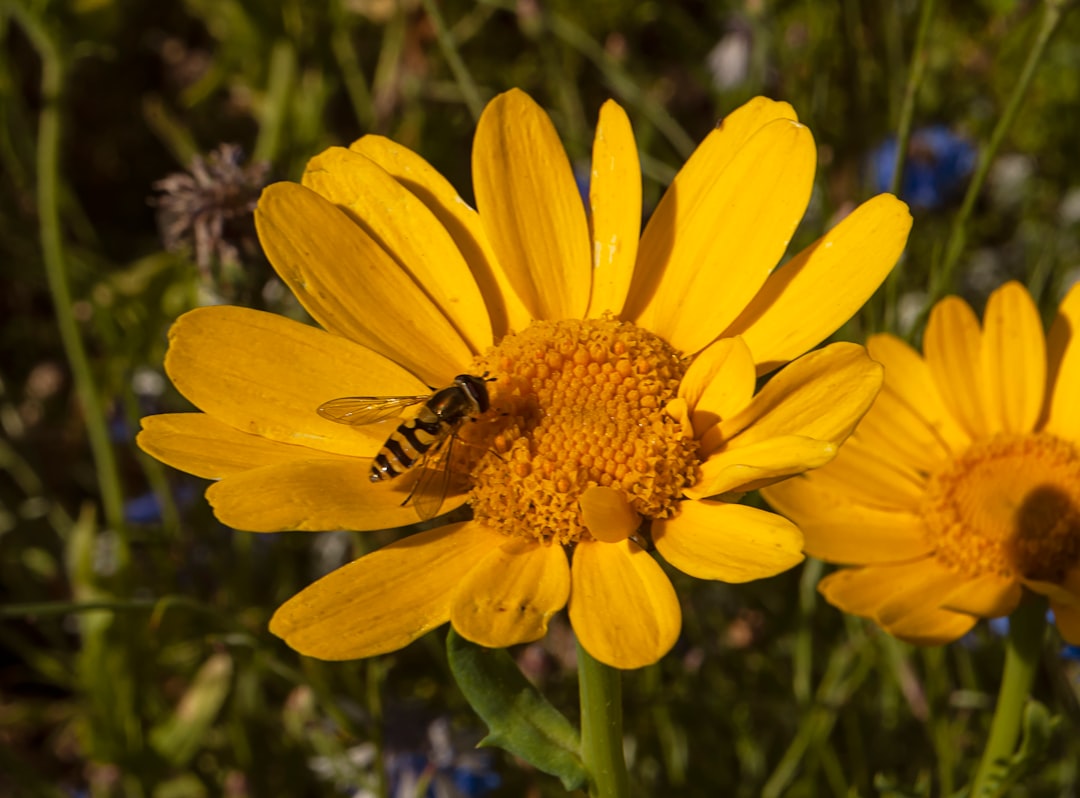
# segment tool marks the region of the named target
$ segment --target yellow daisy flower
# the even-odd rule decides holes
[[[754,394],[756,378],[805,353],[852,315],[897,260],[910,227],[906,206],[887,194],[866,202],[821,239],[774,272],[810,197],[815,161],[813,138],[788,105],[759,98],[736,111],[705,139],[675,179],[640,238],[641,175],[632,128],[621,107],[605,103],[596,129],[588,211],[578,193],[567,156],[548,117],[526,94],[513,90],[491,101],[477,126],[473,162],[476,211],[418,154],[373,135],[314,157],[299,184],[278,183],[264,190],[255,218],[269,261],[322,329],[239,307],[205,307],[181,316],[171,331],[166,369],[179,390],[203,412],[148,417],[138,442],[148,453],[184,471],[217,480],[206,493],[220,521],[251,531],[393,528],[417,521],[409,494],[419,467],[396,479],[371,481],[372,463],[394,425],[347,426],[321,417],[316,409],[338,396],[425,395],[463,375],[485,375],[490,409],[462,425],[453,465],[468,472],[468,484],[445,497],[444,511],[469,502],[473,519],[417,533],[348,564],[304,590],[276,611],[270,628],[300,652],[325,659],[357,658],[394,650],[448,621],[471,641],[498,648],[541,638],[551,616],[565,606],[581,643],[597,660],[626,669],[653,663],[672,647],[681,626],[680,606],[668,577],[647,549],[652,544],[673,567],[702,578],[739,582],[774,575],[802,560],[799,530],[780,516],[706,497],[737,493],[826,463],[869,406],[880,385],[880,369],[858,345],[836,344],[796,360]]]
[[[876,335],[867,344],[872,357],[885,366],[885,384],[873,407],[833,462],[812,474],[769,487],[764,492],[771,505],[798,523],[805,536],[807,553],[828,561],[862,566],[833,572],[818,585],[825,598],[843,611],[870,618],[896,637],[920,644],[942,644],[964,635],[978,619],[1008,615],[1016,608],[1025,588],[1048,597],[1061,633],[1070,643],[1080,643],[1080,342],[1080,285],[1067,295],[1047,338],[1037,310],[1026,289],[1014,281],[999,288],[988,300],[982,327],[970,306],[953,296],[935,305],[926,328],[923,357],[892,335]]]

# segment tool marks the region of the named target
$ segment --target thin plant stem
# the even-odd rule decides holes
[[[889,190],[893,194],[899,196],[903,183],[903,177],[914,120],[917,93],[924,77],[927,60],[927,45],[934,8],[934,0],[922,0],[920,7],[920,16],[902,103],[899,114],[896,137],[896,150]],[[882,317],[884,330],[895,329],[896,321],[895,317],[900,269],[900,263],[888,275],[883,289],[884,307]]]
[[[952,223],[940,266],[931,277],[931,290],[923,316],[927,315],[930,308],[949,291],[953,284],[957,265],[966,245],[967,225],[986,180],[995,157],[1006,135],[1015,121],[1022,103],[1027,96],[1030,85],[1047,45],[1063,19],[1068,3],[1063,0],[1046,0],[1043,5],[1043,14],[1037,34],[1019,78],[995,127],[986,146],[982,150],[973,176],[958,212]]]
[[[330,7],[334,23],[330,38],[330,44],[342,77],[342,81],[360,128],[365,130],[373,127],[375,116],[371,90],[364,75],[354,43],[343,0],[334,0]]]
[[[465,103],[474,119],[478,121],[483,109],[483,104],[477,86],[459,53],[455,39],[447,28],[435,0],[422,0],[425,12],[433,26],[438,43],[461,91]]]
[[[544,20],[550,33],[560,41],[592,63],[600,72],[616,98],[638,110],[659,133],[665,138],[682,159],[687,158],[697,146],[697,142],[679,124],[658,99],[642,88],[604,48],[602,44],[581,27],[558,13],[545,12]],[[513,0],[480,0],[485,4],[512,13],[516,13],[516,6]]]
[[[253,150],[253,161],[275,162],[280,151],[282,135],[286,122],[290,100],[296,80],[297,66],[296,52],[292,43],[284,39],[279,39],[274,45],[271,52],[266,96],[260,117],[259,133]]]
[[[629,793],[628,779],[622,745],[622,715],[620,671],[594,659],[578,642],[577,649],[581,719],[581,754],[590,779],[589,798],[626,798]]]
[[[897,134],[897,146],[889,192],[898,195],[901,189],[904,168],[913,125],[915,102],[918,89],[922,82],[927,60],[927,43],[934,7],[934,0],[922,0],[920,8],[920,17],[909,71],[898,121]]]
[[[41,104],[37,140],[37,205],[42,256],[62,342],[82,409],[106,521],[111,528],[119,530],[123,525],[123,497],[115,455],[109,436],[105,413],[73,311],[73,304],[62,239],[58,197],[59,169],[59,151],[61,124],[59,108],[64,79],[64,68],[59,50],[41,21],[19,3],[5,4],[33,44],[41,60]]]
[[[820,581],[824,570],[824,561],[810,558],[806,563],[799,584],[799,623],[793,650],[793,693],[799,708],[805,708],[811,703],[812,693],[813,646],[812,621],[813,612],[817,606],[817,585]]]
[[[941,795],[951,795],[954,790],[954,742],[949,723],[949,714],[947,710],[949,683],[944,649],[940,647],[929,647],[922,650],[925,670],[925,696],[927,711],[927,726],[934,750],[940,790]]]
[[[762,798],[778,798],[786,792],[796,778],[808,755],[816,747],[825,746],[839,714],[839,709],[870,673],[874,654],[867,642],[863,641],[857,645],[848,645],[834,650],[825,669],[825,673],[817,689],[815,704],[802,714],[800,724],[794,738],[769,777],[761,791]]]
[[[375,750],[376,774],[376,795],[380,798],[389,798],[389,784],[387,776],[385,742],[383,731],[385,720],[382,698],[382,691],[386,669],[384,662],[378,656],[365,661],[366,707],[371,718],[370,733]]]
[[[1046,604],[1041,597],[1028,596],[1010,617],[1004,669],[989,737],[969,793],[970,798],[983,798],[997,794],[994,776],[999,761],[1008,758],[1014,753],[1019,736],[1024,707],[1036,674],[1046,628]]]

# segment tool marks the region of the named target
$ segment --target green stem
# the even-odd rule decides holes
[[[989,737],[969,793],[970,798],[981,798],[998,794],[993,776],[998,767],[996,763],[1011,756],[1014,752],[1020,732],[1023,710],[1034,680],[1046,627],[1046,606],[1044,600],[1028,596],[1010,617],[1009,633],[1006,644],[1006,656],[1003,675]]]
[[[625,798],[629,795],[628,779],[622,747],[622,715],[620,674],[618,670],[597,661],[578,642],[577,649],[581,718],[581,750],[584,763],[590,779],[589,798]]]
[[[286,39],[279,39],[274,45],[271,51],[265,99],[260,113],[259,130],[252,157],[253,161],[265,161],[273,163],[277,160],[281,147],[281,142],[287,119],[290,101],[297,78],[297,58],[294,45]]]
[[[330,44],[342,77],[343,83],[361,131],[369,129],[374,125],[375,115],[371,91],[363,72],[358,54],[354,45],[353,35],[349,24],[344,0],[335,0],[331,5],[333,29],[330,35]]]
[[[63,62],[58,48],[41,21],[19,3],[5,4],[33,44],[41,60],[41,109],[39,119],[37,147],[37,203],[42,256],[62,343],[71,368],[77,394],[84,413],[87,434],[95,464],[106,522],[112,529],[121,529],[123,524],[123,496],[114,452],[109,437],[105,414],[74,314],[71,291],[64,258],[58,198],[60,129],[60,101],[64,77]]]
[[[988,144],[982,151],[973,177],[964,196],[961,207],[953,221],[947,241],[941,266],[931,278],[931,291],[926,311],[949,290],[953,284],[957,264],[966,244],[967,224],[989,172],[994,159],[1007,133],[1012,127],[1048,43],[1062,20],[1068,4],[1065,0],[1046,0],[1043,5],[1043,17],[1036,37],[1015,87],[992,133]]]
[[[422,0],[425,12],[434,29],[438,43],[461,91],[465,103],[474,119],[478,121],[483,109],[483,105],[477,86],[459,53],[456,41],[446,26],[435,0]]]

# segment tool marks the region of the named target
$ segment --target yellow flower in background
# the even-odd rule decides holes
[[[672,583],[647,549],[650,542],[672,566],[700,578],[739,582],[777,574],[802,560],[799,530],[778,515],[718,500],[826,463],[863,415],[880,386],[880,369],[859,345],[835,344],[795,360],[754,395],[756,378],[800,356],[845,322],[881,282],[902,251],[911,222],[905,205],[887,194],[866,202],[820,240],[774,272],[810,197],[815,161],[813,138],[788,105],[759,98],[736,111],[705,139],[672,183],[641,237],[641,175],[633,132],[622,108],[605,103],[596,129],[588,210],[582,204],[567,156],[547,115],[525,94],[512,90],[489,103],[479,123],[472,152],[476,211],[418,154],[373,135],[313,158],[300,184],[278,183],[264,190],[255,219],[269,261],[322,329],[239,307],[205,307],[181,316],[171,331],[166,370],[177,387],[201,412],[146,417],[139,444],[167,464],[216,481],[206,493],[220,521],[253,531],[393,528],[418,520],[408,494],[421,467],[392,480],[371,482],[371,465],[394,425],[346,426],[315,412],[335,396],[425,395],[463,375],[486,376],[491,409],[462,425],[452,465],[467,472],[468,484],[445,497],[445,511],[469,502],[474,517],[406,537],[329,574],[280,607],[270,628],[301,653],[327,659],[357,658],[395,650],[448,620],[463,637],[494,648],[542,638],[551,616],[565,606],[581,643],[597,660],[626,669],[653,663],[672,647],[682,622]]]
[[[873,336],[867,344],[873,358],[885,366],[885,385],[876,402],[833,462],[812,474],[769,487],[764,492],[770,503],[802,527],[807,553],[828,561],[862,566],[833,572],[818,587],[826,598],[842,610],[874,620],[891,634],[914,643],[937,644],[960,638],[980,618],[1003,616],[1015,610],[1025,588],[1048,597],[1061,633],[1071,643],[1080,643],[1080,335],[1080,285],[1064,299],[1048,337],[1029,293],[1018,283],[1006,283],[989,298],[982,327],[969,305],[953,296],[937,303],[929,319],[922,356],[892,335]]]

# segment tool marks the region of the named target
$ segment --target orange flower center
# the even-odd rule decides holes
[[[1046,433],[1023,435],[1000,435],[976,443],[930,479],[922,510],[939,561],[968,577],[994,572],[1008,578],[1027,578],[1060,583],[1069,568],[1080,561],[1080,451],[1070,443]]]
[[[497,379],[490,386],[491,408],[484,423],[465,426],[462,437],[473,438],[482,456],[469,468],[473,479],[471,502],[476,519],[504,533],[564,544],[591,538],[582,521],[578,500],[587,487],[604,486],[620,491],[634,511],[650,519],[670,516],[683,488],[698,479],[697,447],[691,432],[665,411],[665,404],[675,396],[686,366],[679,354],[660,338],[631,324],[606,318],[598,320],[541,321],[507,337],[477,361],[475,374],[486,372]]]

